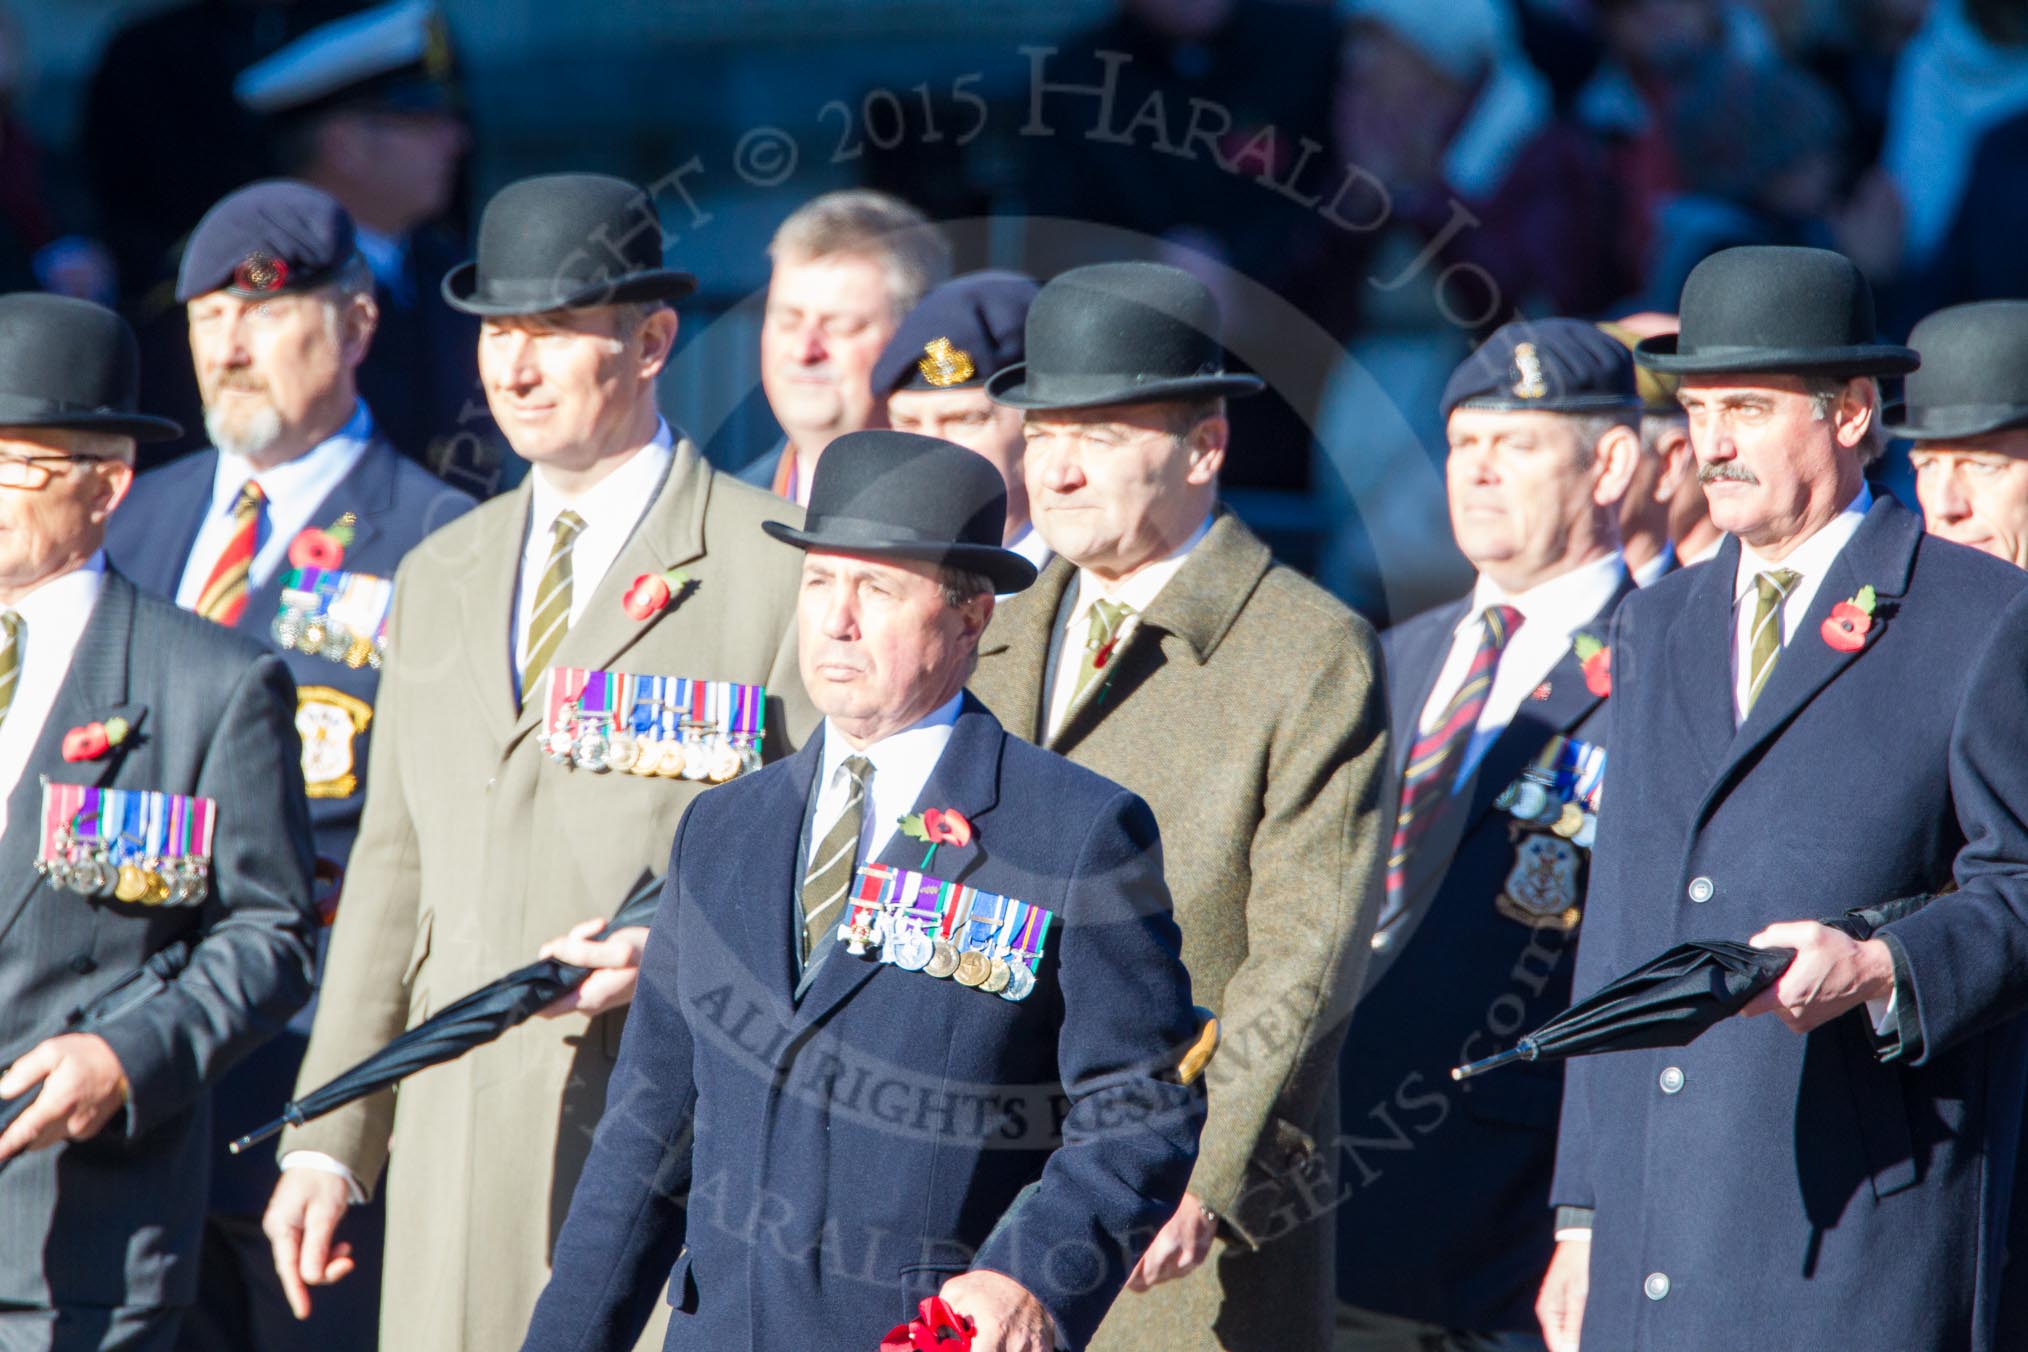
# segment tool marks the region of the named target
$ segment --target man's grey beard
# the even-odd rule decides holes
[[[205,429],[212,443],[221,453],[241,459],[253,459],[271,449],[282,437],[284,430],[279,412],[270,404],[240,419],[237,427],[229,427],[215,409],[207,407],[204,412]]]

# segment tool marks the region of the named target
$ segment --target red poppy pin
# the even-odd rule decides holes
[[[976,1329],[974,1321],[952,1309],[941,1297],[932,1297],[919,1303],[919,1315],[908,1323],[895,1326],[883,1338],[878,1352],[969,1352]]]
[[[1572,648],[1580,663],[1587,689],[1595,696],[1604,697],[1611,694],[1611,649],[1594,635],[1579,633],[1573,639]]]
[[[960,811],[951,808],[933,809],[899,818],[898,828],[904,836],[927,843],[929,847],[920,868],[928,869],[938,845],[949,844],[962,848],[970,845],[975,837],[972,825]]]
[[[126,720],[117,717],[103,722],[96,721],[68,729],[61,742],[61,755],[66,762],[81,762],[99,759],[125,740],[130,730]]]
[[[623,606],[628,616],[638,621],[645,621],[663,610],[690,585],[691,580],[686,571],[679,568],[657,573],[645,573],[638,576],[623,597]]]
[[[343,567],[346,548],[354,539],[356,516],[348,511],[331,525],[324,528],[309,527],[299,533],[291,542],[287,557],[291,566],[300,569],[334,570]]]
[[[1862,586],[1850,600],[1837,603],[1829,616],[1823,623],[1820,631],[1825,642],[1836,651],[1849,653],[1859,650],[1872,626],[1878,596],[1871,585]]]

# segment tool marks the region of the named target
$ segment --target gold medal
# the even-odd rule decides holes
[[[1009,963],[1004,958],[995,958],[990,961],[988,973],[980,988],[989,993],[997,994],[1006,989],[1012,978],[1012,970]]]
[[[662,743],[656,740],[643,738],[639,740],[633,760],[626,768],[628,772],[640,777],[653,777],[657,775]]]
[[[173,892],[172,882],[165,872],[158,869],[145,869],[149,892],[142,904],[153,906],[167,904],[171,899]]]
[[[357,670],[367,663],[373,652],[373,646],[370,641],[362,637],[354,637],[344,655],[343,660],[349,668]]]
[[[327,629],[322,619],[313,619],[306,624],[302,630],[298,642],[299,650],[310,655],[315,655],[321,652],[327,637]]]
[[[146,902],[151,890],[146,873],[141,867],[132,863],[123,863],[118,866],[114,895],[120,901],[131,904]]]
[[[661,777],[672,778],[683,777],[686,766],[687,758],[683,744],[675,739],[662,743],[654,772]]]
[[[990,964],[985,955],[976,951],[967,951],[961,957],[953,977],[959,984],[969,987],[979,987],[986,981],[990,973]]]
[[[1560,814],[1551,829],[1558,835],[1566,839],[1572,838],[1582,827],[1585,819],[1585,813],[1579,805],[1573,802],[1568,802],[1563,805]]]
[[[923,969],[928,975],[941,979],[950,977],[961,967],[961,959],[955,946],[948,938],[937,937],[932,940],[932,954]]]

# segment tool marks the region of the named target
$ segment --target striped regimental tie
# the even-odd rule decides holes
[[[1756,606],[1748,643],[1750,678],[1742,716],[1742,721],[1760,695],[1782,650],[1782,607],[1801,579],[1796,571],[1783,569],[1759,574],[1755,578]]]
[[[1410,751],[1401,786],[1401,805],[1388,860],[1386,901],[1375,937],[1385,934],[1405,906],[1406,866],[1417,845],[1450,798],[1460,758],[1471,741],[1488,698],[1502,652],[1525,618],[1515,607],[1494,604],[1481,613],[1481,639],[1462,684],[1433,724],[1419,736]]]
[[[1087,639],[1077,682],[1073,692],[1071,707],[1076,707],[1095,683],[1101,679],[1118,646],[1118,640],[1127,620],[1136,613],[1130,605],[1105,599],[1094,600],[1089,614]]]
[[[4,722],[17,689],[25,636],[25,625],[18,613],[11,611],[0,612],[0,651],[0,722]]]
[[[529,692],[543,676],[570,623],[572,600],[572,577],[571,554],[575,540],[586,524],[576,512],[566,509],[558,514],[552,525],[553,541],[545,570],[539,583],[528,623],[529,642],[521,679],[522,700],[526,702]]]
[[[854,755],[843,762],[841,768],[849,778],[844,810],[812,852],[801,891],[804,918],[802,955],[805,962],[821,947],[826,931],[835,926],[854,874],[864,821],[867,782],[873,767],[868,759]]]
[[[233,509],[233,531],[200,592],[194,609],[197,614],[226,626],[235,625],[244,611],[250,590],[250,571],[257,549],[261,513],[266,500],[264,492],[256,481],[249,479],[242,487]]]

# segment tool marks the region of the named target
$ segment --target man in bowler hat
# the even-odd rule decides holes
[[[1024,469],[1025,447],[1021,411],[994,402],[985,391],[986,381],[997,371],[1022,360],[1026,316],[1039,286],[1019,273],[991,270],[964,275],[937,287],[909,312],[873,368],[874,392],[885,399],[888,423],[896,430],[943,437],[983,456],[999,469],[1009,491],[1004,543],[1041,568],[1050,550],[1031,523]]]
[[[282,1174],[264,1220],[283,1281],[299,1311],[350,1266],[331,1246],[334,1222],[389,1174],[380,1346],[386,1352],[498,1348],[519,1336],[547,1273],[549,1250],[601,1108],[645,929],[592,940],[614,907],[661,868],[669,836],[690,799],[740,766],[713,769],[712,689],[765,686],[765,748],[776,754],[811,725],[795,676],[789,620],[796,582],[793,564],[755,540],[761,520],[795,511],[716,473],[658,413],[653,392],[678,328],[670,303],[693,289],[690,275],[665,267],[652,202],[638,187],[609,177],[573,174],[529,178],[504,187],[483,212],[476,258],[445,277],[445,298],[482,319],[478,358],[493,416],[532,470],[524,484],[430,536],[398,569],[363,812],[299,1092],[323,1083],[446,1003],[543,952],[597,971],[560,1007],[470,1055],[282,1136]],[[593,713],[592,673],[626,672],[638,697],[626,708]],[[612,735],[623,731],[637,754],[616,768]],[[662,731],[654,765],[637,748]]]
[[[1593,863],[1576,995],[1684,940],[1725,937],[1796,951],[1783,977],[1744,1011],[1687,1047],[1578,1059],[1567,1072],[1554,1200],[1563,1233],[1538,1305],[1550,1346],[1711,1348],[1774,1339],[1786,1348],[1992,1349],[1993,1297],[2028,1063],[2017,1011],[2028,958],[2028,770],[2015,733],[2028,713],[2028,577],[2000,561],[1922,533],[1920,518],[1867,489],[1862,472],[1879,413],[1876,378],[1914,369],[1916,353],[1875,341],[1871,290],[1850,260],[1825,250],[1752,246],[1713,254],[1685,282],[1681,334],[1641,342],[1641,363],[1678,376],[1713,522],[1731,536],[1709,564],[1666,577],[1623,603],[1611,634],[1610,775]],[[1814,921],[1858,905],[1950,892],[1861,941]]]
[[[1633,355],[1619,341],[1582,320],[1552,318],[1504,325],[1454,371],[1442,398],[1449,445],[1446,473],[1454,538],[1479,575],[1469,596],[1390,629],[1382,637],[1390,711],[1393,824],[1385,903],[1363,994],[1341,1058],[1336,1352],[1387,1352],[1538,1347],[1532,1301],[1553,1245],[1548,1197],[1562,1076],[1557,1065],[1529,1066],[1460,1091],[1446,1073],[1568,1006],[1602,769],[1609,677],[1596,658],[1618,604],[1634,590],[1619,548],[1620,501],[1644,457]]]
[[[0,880],[0,1100],[31,1100],[0,1136],[0,1347],[23,1352],[168,1352],[196,1292],[209,1175],[216,1152],[210,1093],[230,1065],[276,1032],[311,993],[311,834],[297,758],[294,691],[286,665],[259,645],[146,594],[107,563],[102,538],[132,484],[135,442],[177,436],[175,424],[136,412],[137,342],[124,320],[95,304],[45,295],[0,296]],[[118,804],[139,839],[105,846],[111,862],[128,866],[116,887],[81,887],[55,850],[51,802],[75,794],[77,834],[106,840],[98,819]],[[194,806],[164,795],[210,800],[215,814],[205,885],[171,890],[169,859],[194,852],[146,823],[193,820]],[[151,962],[174,976],[86,1031],[61,1031],[112,986]],[[181,971],[162,963],[188,949]]]
[[[1929,532],[2028,568],[2028,301],[1996,300],[1951,307],[1926,317],[1910,332],[1909,343],[1923,358],[1923,366],[1906,380],[1903,407],[1883,424],[1889,437],[1908,439],[1917,495]]]
[[[523,1349],[622,1352],[667,1290],[671,1347],[867,1348],[934,1294],[975,1325],[974,1352],[1035,1352],[1084,1346],[1145,1244],[1183,1192],[1201,1121],[1200,1099],[1169,1068],[1194,1025],[1153,815],[1132,792],[1012,737],[965,687],[995,596],[1031,585],[1034,566],[1003,546],[1005,487],[989,462],[942,439],[868,430],[834,440],[817,468],[805,530],[768,522],[767,534],[804,552],[797,625],[802,680],[825,722],[796,756],[697,801],[679,825],[606,1113]],[[904,912],[877,908],[881,888],[859,866],[919,873]],[[1031,963],[1003,936],[1036,931],[1019,907],[1049,912]],[[964,823],[924,855],[917,821]]]
[[[1164,831],[1167,873],[1197,1000],[1220,1016],[1231,1058],[1209,1075],[1208,1123],[1188,1193],[1151,1245],[1094,1347],[1195,1349],[1320,1347],[1328,1343],[1332,1301],[1330,1192],[1336,1054],[1368,950],[1390,810],[1382,804],[1387,738],[1378,649],[1371,628],[1314,585],[1273,561],[1266,546],[1217,500],[1228,449],[1225,399],[1258,391],[1259,378],[1224,370],[1216,303],[1204,285],[1171,266],[1136,262],[1077,267],[1048,282],[1028,311],[1024,361],[993,376],[988,393],[1025,414],[1027,488],[1038,529],[1056,554],[1035,586],[1001,607],[984,639],[972,689],[1013,732],[1121,782],[1147,799]]]
[[[141,476],[108,530],[107,549],[113,564],[143,587],[278,651],[295,680],[304,774],[316,834],[320,919],[333,918],[362,804],[381,656],[380,637],[397,564],[426,534],[470,509],[472,501],[400,456],[359,394],[356,375],[379,332],[373,278],[356,249],[354,223],[337,201],[307,184],[273,179],[231,193],[206,214],[186,245],[179,284],[211,447]],[[321,1306],[307,1329],[292,1321],[259,1219],[277,1178],[272,1157],[218,1152],[199,1304],[184,1329],[183,1346],[254,1349],[371,1341],[376,1322],[380,1208],[363,1208],[348,1221],[346,1239],[367,1275]],[[216,1094],[226,1140],[288,1098],[308,1039],[313,1008],[305,1007],[286,1031],[237,1068]]]

